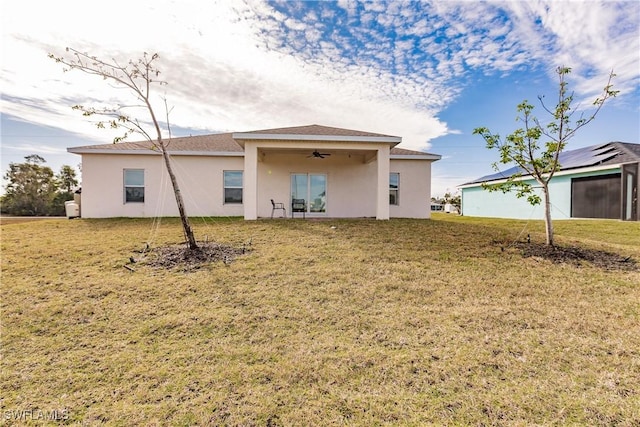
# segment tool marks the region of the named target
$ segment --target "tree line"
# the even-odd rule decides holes
[[[5,193],[0,199],[0,210],[2,214],[21,216],[65,216],[65,201],[74,200],[74,190],[77,186],[76,171],[70,166],[64,164],[56,175],[50,167],[45,165],[46,160],[39,155],[33,154],[25,157],[25,163],[10,163],[9,168],[4,177],[6,184],[4,185]]]

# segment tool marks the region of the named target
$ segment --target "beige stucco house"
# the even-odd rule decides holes
[[[168,145],[174,171],[178,179],[188,215],[193,216],[241,216],[249,220],[272,216],[272,200],[284,204],[287,216],[291,216],[292,199],[305,199],[305,218],[322,217],[340,218],[373,217],[386,220],[391,217],[430,218],[431,163],[440,159],[439,155],[396,148],[401,141],[401,137],[315,125],[296,127],[173,138]],[[124,142],[126,143],[71,147],[68,151],[82,156],[82,183],[81,216],[85,218],[178,216],[177,206],[161,155],[147,142]]]

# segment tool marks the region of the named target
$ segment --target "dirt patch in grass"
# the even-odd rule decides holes
[[[184,244],[177,244],[155,248],[149,251],[143,263],[156,268],[161,268],[170,269],[177,268],[186,271],[196,270],[208,264],[221,261],[228,265],[235,260],[238,256],[246,253],[248,249],[244,246],[238,247],[212,242],[201,242],[198,249],[190,249]]]
[[[601,250],[577,247],[575,246],[552,246],[541,243],[527,242],[518,242],[513,246],[521,251],[524,257],[536,257],[548,260],[554,263],[564,263],[579,266],[586,262],[591,264],[596,267],[607,270],[639,271],[640,267],[632,257],[628,256],[626,257],[618,254]]]

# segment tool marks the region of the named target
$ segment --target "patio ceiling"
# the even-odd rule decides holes
[[[350,148],[341,149],[331,148],[328,149],[322,148],[322,144],[318,144],[318,148],[300,147],[258,147],[258,155],[259,161],[267,161],[271,156],[290,155],[299,156],[302,158],[307,158],[314,161],[329,161],[341,158],[351,158],[362,159],[363,163],[368,163],[376,159],[377,150],[368,148],[364,149]],[[316,150],[323,154],[328,154],[328,156],[321,158],[312,156],[312,152]]]

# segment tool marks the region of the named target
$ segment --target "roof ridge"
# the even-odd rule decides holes
[[[626,143],[618,141],[612,141],[614,142],[610,142],[610,144],[615,145],[616,148],[620,149],[625,152],[625,154],[635,157],[638,155],[635,153],[626,146],[628,144],[633,144],[631,143]]]
[[[351,136],[365,136],[388,137],[392,137],[397,138],[397,136],[367,131],[316,124],[312,124],[310,125],[294,126],[256,130],[241,132],[234,132],[232,133],[247,134],[274,134],[313,135],[324,136],[328,135]],[[319,130],[320,130],[320,133],[313,133]],[[330,130],[335,132],[327,132]],[[322,130],[326,130],[323,133]]]

